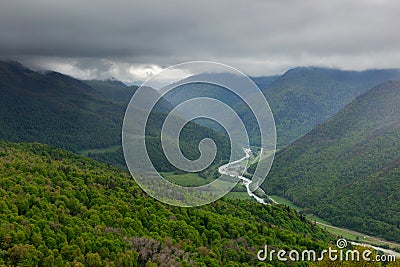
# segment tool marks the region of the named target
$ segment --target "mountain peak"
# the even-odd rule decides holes
[[[10,70],[17,71],[29,72],[33,72],[32,70],[21,63],[17,61],[9,60],[1,61],[0,59],[0,68],[6,68]]]
[[[118,86],[123,86],[123,87],[127,86],[126,84],[114,77],[112,77],[110,78],[105,80],[106,83]]]
[[[366,233],[371,233],[391,240],[400,241],[400,232],[397,228],[397,223],[400,219],[399,211],[400,205],[398,199],[390,197],[398,194],[397,190],[400,186],[398,175],[400,171],[399,159],[400,139],[400,130],[398,126],[400,122],[400,81],[388,81],[375,87],[356,98],[335,115],[289,146],[281,151],[275,159],[273,167],[264,186],[267,193],[285,196],[300,206],[319,216],[333,224]],[[385,213],[381,213],[379,209],[384,202]]]

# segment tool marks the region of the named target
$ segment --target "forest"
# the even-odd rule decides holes
[[[146,195],[135,183],[126,172],[67,151],[36,143],[11,143],[0,141],[0,265],[31,266],[150,266],[156,264],[190,266],[277,266],[277,262],[257,262],[256,253],[265,244],[278,248],[293,249],[315,249],[321,252],[334,238],[288,207],[263,205],[249,201],[226,199],[199,208],[180,208],[163,204]]]
[[[399,190],[400,158],[399,154],[400,134],[400,120],[399,97],[400,83],[392,81],[378,86],[357,98],[336,115],[317,127],[309,133],[278,153],[271,171],[263,187],[266,192],[281,195],[291,200],[297,205],[303,207],[307,213],[315,214],[336,225],[379,236],[389,240],[400,242]]]

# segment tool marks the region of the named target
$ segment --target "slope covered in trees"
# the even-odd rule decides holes
[[[389,70],[345,71],[332,69],[309,67],[300,67],[288,71],[269,85],[262,89],[268,100],[275,118],[277,130],[278,144],[281,147],[288,145],[336,113],[355,98],[369,90],[371,88],[385,81],[400,79],[400,70]]]
[[[129,101],[138,88],[138,86],[128,86],[121,82],[122,81],[114,80],[83,80],[84,83],[98,91],[105,96],[110,99],[112,99],[117,102],[124,103],[126,106],[129,102]]]
[[[117,144],[119,140],[121,120],[121,115],[124,111],[123,107],[115,104],[84,83],[70,77],[54,72],[40,73],[32,71],[17,63],[0,62],[0,138],[12,141],[36,141],[45,143],[75,151],[86,148],[105,147]]]
[[[274,76],[253,78],[254,82],[260,87],[267,99],[274,115],[277,131],[278,147],[283,147],[291,143],[336,113],[355,98],[377,85],[386,81],[400,79],[400,71],[395,69],[389,70],[345,71],[334,69],[307,67],[300,67],[289,70],[279,77]],[[259,145],[259,134],[256,121],[249,108],[234,94],[213,85],[203,86],[196,84],[189,84],[177,89],[165,97],[174,105],[178,104],[187,99],[202,96],[214,97],[224,102],[233,108],[244,121],[250,135],[250,139],[253,145]],[[236,79],[228,74],[204,74],[199,78],[207,78],[207,75],[220,75],[219,80]],[[187,82],[199,77],[188,77]],[[211,125],[204,122],[205,125]]]
[[[400,180],[400,82],[392,81],[378,86],[357,98],[333,117],[279,153],[276,157],[272,169],[263,186],[266,192],[287,197],[296,204],[303,207],[309,212],[314,213],[336,225],[341,226],[384,237],[391,240],[400,241],[400,200],[399,196]]]
[[[194,208],[179,208],[162,204],[143,193],[126,172],[110,168],[90,159],[59,149],[40,144],[32,144],[24,143],[16,144],[0,141],[0,265],[31,266],[139,266],[152,263],[162,264],[166,266],[178,265],[187,266],[211,266],[232,265],[255,266],[258,262],[256,257],[257,251],[266,244],[275,248],[315,249],[319,251],[327,247],[327,242],[331,240],[323,231],[288,208],[262,205],[254,202],[234,200],[221,200],[206,206]],[[279,262],[271,262],[273,267]]]
[[[16,142],[39,142],[70,150],[76,152],[84,149],[107,148],[112,146],[121,145],[121,135],[123,118],[129,100],[137,88],[128,86],[116,81],[87,81],[83,82],[62,74],[54,72],[39,73],[26,68],[18,63],[0,61],[0,139]],[[219,150],[216,163],[228,158],[230,150],[229,140],[224,136],[209,129],[190,122],[183,130],[180,141],[184,154],[191,158],[199,157],[198,143],[202,138],[209,137],[215,140]],[[156,167],[163,171],[171,171],[176,170],[168,162],[162,152],[159,140],[162,123],[166,116],[163,112],[170,110],[172,106],[162,98],[155,108],[147,124],[148,143],[152,150],[151,157]],[[125,166],[121,148],[115,152],[111,152],[88,155],[97,159],[120,166]],[[155,90],[147,87],[149,94],[158,94]],[[139,107],[137,112],[141,112]]]
[[[109,99],[121,104],[125,107],[127,106],[130,100],[138,88],[139,87],[134,85],[130,86],[126,85],[120,81],[116,80],[103,80],[105,81],[97,80],[85,80],[84,83],[90,86],[97,91]],[[155,107],[155,111],[167,113],[172,109],[172,105],[168,101],[163,98],[161,98],[159,103]],[[157,91],[147,86],[148,93],[153,95],[157,95],[158,93]]]

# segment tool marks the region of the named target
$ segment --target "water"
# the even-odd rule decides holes
[[[246,154],[247,155],[240,159],[221,166],[218,169],[220,174],[226,175],[239,178],[242,182],[242,184],[246,187],[248,195],[253,198],[259,203],[269,205],[270,203],[264,201],[264,199],[254,194],[250,189],[251,180],[241,175],[243,171],[244,166],[246,166],[242,164],[247,164],[247,160],[249,159],[251,154],[251,150],[245,148],[243,149]],[[400,253],[392,250],[379,247],[371,245],[354,242],[349,242],[353,245],[369,247],[377,251],[384,252],[382,253],[393,255],[397,258],[400,258]],[[277,202],[267,196],[274,204],[278,204]],[[259,188],[260,191],[265,194],[263,190]]]
[[[248,195],[253,198],[258,202],[262,204],[270,204],[266,202],[265,202],[263,198],[261,198],[252,192],[250,189],[251,180],[241,175],[243,171],[243,163],[245,163],[246,164],[248,159],[249,159],[251,154],[251,150],[247,148],[243,149],[246,154],[247,155],[240,159],[221,166],[219,168],[219,173],[221,174],[239,178],[242,182],[242,184],[246,187]]]

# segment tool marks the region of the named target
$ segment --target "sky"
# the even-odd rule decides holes
[[[238,69],[251,76],[275,75],[297,66],[318,66],[357,70],[376,68],[400,68],[400,36],[398,28],[400,24],[400,0],[338,0],[332,1],[310,0],[226,0],[185,1],[169,0],[160,1],[148,0],[144,1],[130,0],[97,1],[11,0],[0,0],[0,59],[17,60],[34,69],[51,69],[82,79],[105,79],[113,77],[126,82],[144,81],[168,66],[188,61],[203,60],[220,62]]]

